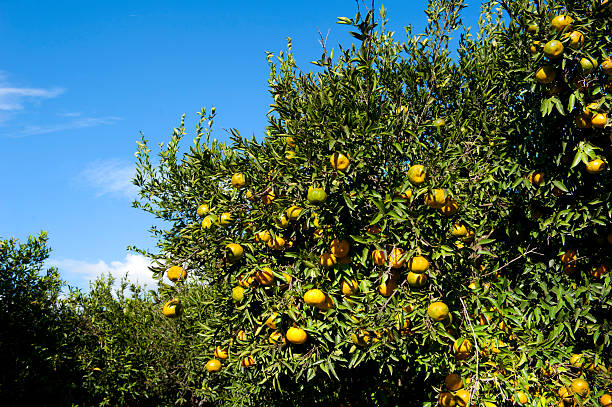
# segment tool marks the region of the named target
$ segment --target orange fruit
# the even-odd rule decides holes
[[[268,247],[276,250],[280,250],[284,247],[286,243],[285,239],[281,236],[280,235],[276,235],[276,236],[268,241],[267,244]]]
[[[397,287],[397,285],[394,281],[390,280],[383,282],[379,285],[379,291],[383,296],[387,297],[391,296]]]
[[[582,113],[575,117],[575,123],[577,127],[583,129],[590,128],[591,126],[591,119],[590,115],[585,113]]]
[[[465,407],[469,404],[470,398],[470,392],[465,389],[461,389],[456,392],[455,396],[456,402],[460,407]]]
[[[448,392],[444,392],[439,395],[438,402],[438,404],[442,407],[453,407],[457,404],[455,398],[452,393]]]
[[[216,358],[224,360],[228,358],[228,354],[227,350],[222,349],[220,345],[215,348],[214,355]]]
[[[442,207],[439,208],[440,212],[445,216],[451,216],[458,212],[459,207],[458,203],[452,198],[451,197],[447,197],[445,203]]]
[[[602,395],[599,400],[602,407],[611,407],[612,405],[612,395],[606,393]]]
[[[201,204],[197,209],[197,214],[200,216],[202,216],[206,214],[210,211],[209,206],[206,204]]]
[[[581,354],[575,354],[570,357],[569,362],[573,367],[580,368],[583,366],[584,360]]]
[[[297,220],[302,211],[300,207],[293,205],[286,210],[285,213],[287,217],[290,221],[294,221]]]
[[[410,182],[416,185],[422,184],[424,182],[426,175],[425,170],[423,165],[414,165],[409,168],[409,169],[407,173],[408,178]]]
[[[547,65],[540,67],[536,72],[536,80],[540,83],[544,84],[548,84],[555,80],[556,76],[556,72],[553,66]]]
[[[453,351],[457,354],[471,354],[472,350],[472,343],[468,340],[467,339],[459,338],[453,344]]]
[[[602,70],[608,75],[612,75],[612,59],[608,58],[602,62],[601,65]]]
[[[544,174],[540,172],[536,172],[538,173],[531,173],[528,178],[531,184],[536,186],[540,186],[544,181]]]
[[[237,188],[241,188],[246,185],[246,178],[244,174],[242,173],[235,173],[231,178],[231,182],[233,186]]]
[[[565,401],[569,401],[572,399],[572,395],[568,389],[568,388],[564,386],[560,388],[559,388],[558,392],[557,392],[560,398]]]
[[[571,386],[571,391],[575,394],[579,395],[581,397],[585,397],[588,395],[589,391],[589,387],[588,383],[584,380],[580,378],[577,378],[572,381]]]
[[[564,252],[561,256],[561,261],[565,264],[571,263],[576,261],[578,255],[576,250],[574,249],[568,249],[568,250]]]
[[[539,41],[533,41],[532,45],[530,47],[530,52],[534,54],[536,54],[539,50],[539,49],[541,42]]]
[[[326,301],[326,296],[321,290],[317,289],[312,289],[307,291],[304,295],[304,302],[309,305],[314,306],[321,305],[325,303]]]
[[[376,249],[372,253],[372,257],[375,264],[379,266],[384,266],[386,262],[386,255],[384,251]]]
[[[270,314],[264,323],[264,324],[271,329],[274,330],[277,328],[277,321],[279,318],[279,316],[278,312],[273,312],[271,315]]]
[[[255,238],[257,241],[268,242],[272,237],[272,236],[270,232],[266,230],[258,232],[255,234]]]
[[[413,273],[411,270],[407,275],[407,279],[408,283],[411,287],[418,288],[423,287],[426,283],[428,279],[428,278],[427,274],[421,273]]]
[[[255,361],[253,357],[252,356],[248,356],[241,361],[241,365],[245,367],[249,367],[254,365],[255,363]]]
[[[244,298],[244,288],[241,286],[237,286],[232,289],[232,299],[237,302],[241,302]]]
[[[579,31],[572,31],[572,32],[565,35],[565,37],[569,37],[570,41],[569,46],[573,48],[581,48],[584,43],[585,39],[583,34]]]
[[[394,248],[391,252],[389,258],[390,263],[391,261],[391,267],[395,269],[402,268],[405,263],[405,259],[403,259],[403,255],[404,253],[403,249],[399,248]]]
[[[573,21],[572,17],[565,15],[557,15],[552,19],[551,24],[551,25],[555,31],[560,32],[569,29],[569,28]]]
[[[296,327],[292,327],[287,330],[287,331],[285,336],[288,341],[295,344],[303,344],[307,339],[307,334],[302,328]]]
[[[341,153],[336,152],[330,156],[330,160],[332,168],[333,168],[340,171],[344,171],[348,166],[350,161],[348,157]]]
[[[516,393],[516,397],[513,396],[514,400],[514,402],[518,401],[519,404],[526,404],[528,401],[528,396],[523,392],[520,391]]]
[[[221,363],[219,360],[215,359],[211,359],[206,363],[205,368],[208,372],[216,372],[220,370],[221,368]]]
[[[466,236],[468,232],[466,226],[462,224],[458,223],[455,223],[451,228],[451,235],[457,237],[461,237]]]
[[[333,298],[328,295],[325,295],[325,300],[322,304],[318,305],[315,305],[318,309],[325,312],[334,307],[334,303]]]
[[[236,243],[230,243],[226,245],[227,253],[227,257],[229,261],[233,263],[238,261],[243,257],[244,253],[244,251],[241,245]]]
[[[173,299],[165,303],[162,309],[162,311],[163,315],[170,318],[174,318],[179,316],[181,315],[183,310],[182,305],[178,299],[177,298],[173,298]]]
[[[447,305],[442,302],[438,301],[432,303],[428,306],[427,313],[430,318],[436,321],[442,321],[446,319],[449,315],[449,309]]]
[[[323,253],[320,257],[320,264],[324,267],[331,267],[337,263],[337,261],[336,256],[330,253]]]
[[[543,50],[545,55],[550,59],[555,59],[559,58],[563,54],[564,48],[563,44],[558,40],[552,40],[548,42],[545,45]]]
[[[424,200],[425,204],[433,208],[437,209],[442,207],[446,203],[447,193],[445,189],[433,189],[431,193],[429,193],[424,196]]]
[[[327,194],[323,188],[317,188],[310,186],[308,189],[307,195],[307,199],[310,203],[315,204],[319,204],[325,202],[327,199]]]
[[[606,113],[596,113],[591,120],[591,125],[596,128],[604,128],[606,125],[607,121],[607,117]]]
[[[445,379],[445,384],[448,389],[452,391],[456,391],[462,388],[463,384],[461,376],[455,373],[454,373],[447,375]]]
[[[248,276],[242,275],[238,277],[238,283],[241,287],[246,288],[248,288],[253,281],[255,280],[255,277],[253,276]]]
[[[182,267],[178,266],[173,266],[168,269],[167,274],[168,279],[174,282],[176,282],[180,280],[184,280],[187,276],[187,273]]]
[[[269,343],[273,344],[282,343],[280,344],[285,344],[286,342],[285,337],[279,332],[275,331],[270,334],[268,339]]]
[[[261,270],[257,271],[255,275],[255,279],[259,284],[267,286],[271,285],[274,281],[275,278],[273,270],[269,267],[263,267]]]
[[[605,170],[605,162],[597,157],[597,159],[590,161],[586,164],[586,171],[591,174],[597,174]]]
[[[341,258],[346,257],[349,253],[350,249],[350,245],[348,241],[343,239],[342,240],[336,239],[335,239],[331,242],[330,249],[331,253],[337,258]]]
[[[423,273],[429,269],[430,264],[428,260],[424,257],[422,256],[416,256],[410,260],[410,268],[413,273]]]
[[[589,73],[595,69],[596,69],[598,65],[597,61],[589,57],[584,57],[579,60],[583,72],[588,74]]]
[[[354,294],[358,291],[358,282],[354,279],[350,278],[352,279],[343,279],[341,285],[341,290],[344,295],[348,297]]]

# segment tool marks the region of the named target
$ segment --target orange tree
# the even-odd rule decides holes
[[[159,277],[167,273],[173,285],[162,284],[159,308],[176,325],[188,328],[193,335],[176,339],[191,350],[191,369],[184,383],[194,396],[217,405],[286,404],[396,405],[400,403],[454,405],[468,404],[595,403],[610,390],[610,269],[611,237],[610,179],[606,158],[610,151],[610,4],[600,1],[489,1],[483,7],[477,37],[464,32],[455,57],[449,48],[450,34],[461,30],[461,0],[432,0],[426,12],[429,23],[424,34],[398,41],[385,28],[385,8],[338,20],[351,28],[356,43],[334,55],[325,49],[313,74],[300,72],[289,49],[277,58],[269,54],[272,103],[264,140],[246,139],[233,129],[230,146],[211,139],[215,111],[200,110],[194,145],[182,154],[179,143],[187,132],[183,120],[161,152],[159,165],[153,166],[145,138],[139,144],[136,183],[141,189],[141,200],[135,204],[168,223],[168,229],[152,228],[159,248],[153,268]]]

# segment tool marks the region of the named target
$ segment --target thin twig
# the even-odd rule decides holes
[[[485,277],[496,273],[501,270],[505,268],[514,262],[531,253],[536,253],[534,254],[542,255],[541,253],[535,252],[535,248],[531,249],[528,248],[525,252],[493,271],[482,275],[481,277]]]

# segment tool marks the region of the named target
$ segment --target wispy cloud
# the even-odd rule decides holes
[[[7,112],[22,111],[27,103],[35,103],[43,99],[48,99],[57,97],[66,91],[62,88],[56,87],[47,89],[43,88],[20,87],[10,84],[7,79],[7,74],[0,70],[0,111]],[[4,117],[8,117],[7,114],[0,116],[0,120]]]
[[[45,263],[49,266],[58,268],[63,278],[72,282],[81,281],[84,283],[95,280],[99,276],[109,274],[118,280],[127,275],[129,281],[152,289],[156,287],[157,283],[153,278],[153,273],[149,270],[150,260],[140,254],[126,254],[125,260],[119,261],[112,261],[108,263],[102,260],[95,262],[90,262],[74,259],[50,259]]]
[[[115,123],[122,118],[111,116],[106,117],[82,117],[76,118],[67,122],[45,125],[31,125],[25,126],[10,133],[5,133],[5,136],[14,137],[14,138],[52,133],[77,129],[88,128],[103,125],[110,125]],[[74,116],[66,116],[69,117],[76,117]]]
[[[128,164],[119,160],[98,160],[88,165],[79,175],[79,180],[86,183],[91,187],[97,190],[97,196],[112,195],[130,198],[134,198],[138,191],[137,187],[131,183],[135,173],[135,168],[133,164]]]

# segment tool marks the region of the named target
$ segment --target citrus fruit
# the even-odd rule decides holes
[[[540,172],[536,172],[538,173],[531,173],[528,178],[531,184],[536,186],[540,186],[544,181],[544,174]]]
[[[581,354],[575,354],[570,357],[569,362],[573,367],[580,368],[583,366],[584,360]]]
[[[238,261],[243,257],[244,253],[244,251],[241,245],[236,243],[230,243],[226,245],[227,253],[227,257],[229,261],[233,263]]]
[[[445,379],[445,384],[448,389],[452,391],[456,391],[462,388],[463,384],[461,376],[455,373],[454,373],[447,375]]]
[[[423,165],[412,165],[409,169],[407,173],[408,178],[410,182],[416,185],[422,184],[424,182],[426,175],[425,170]]]
[[[255,361],[253,357],[252,356],[248,356],[241,361],[241,365],[245,367],[250,367],[254,365],[255,363]]]
[[[444,392],[439,395],[438,402],[438,404],[442,407],[453,407],[457,404],[455,398],[452,393],[448,392]]]
[[[223,360],[228,358],[228,354],[227,350],[222,349],[221,346],[217,346],[215,349],[214,354],[215,357]]]
[[[601,172],[604,171],[605,167],[605,162],[598,158],[597,159],[590,161],[586,164],[586,171],[591,174],[596,174]]]
[[[241,188],[246,185],[246,178],[244,174],[242,173],[236,173],[232,175],[231,179],[231,183],[234,187],[239,188]]]
[[[320,262],[321,266],[326,267],[330,267],[334,266],[337,262],[337,257],[330,253],[323,253],[320,257]]]
[[[597,113],[592,117],[591,121],[591,125],[596,128],[604,128],[606,125],[607,121],[607,117],[606,113]]]
[[[555,80],[556,76],[556,72],[553,66],[549,65],[547,65],[540,67],[536,72],[536,80],[540,83],[544,84],[548,84]]]
[[[445,120],[441,118],[438,118],[434,120],[433,125],[436,127],[441,128],[445,126]]]
[[[584,57],[580,59],[580,64],[583,72],[588,74],[589,73],[596,69],[598,65],[596,61],[591,58],[588,57]]]
[[[436,321],[442,321],[448,317],[449,313],[449,309],[447,305],[442,302],[438,301],[432,303],[428,306],[427,313],[430,318]]]
[[[602,407],[611,407],[612,405],[612,395],[606,393],[602,395],[599,400]]]
[[[263,267],[262,269],[258,271],[255,275],[255,280],[260,284],[266,286],[268,286],[272,284],[274,280],[274,274],[273,270],[269,267]]]
[[[197,209],[197,214],[200,216],[202,216],[208,213],[209,212],[209,208],[207,204],[201,204]]]
[[[572,31],[571,33],[567,34],[566,33],[566,37],[569,37],[570,41],[569,46],[573,48],[581,48],[584,43],[585,39],[583,34],[579,31]]]
[[[275,331],[270,334],[268,339],[269,343],[275,344],[279,343],[284,344],[286,343],[285,337],[279,332]]]
[[[564,15],[558,15],[553,18],[551,22],[551,26],[558,32],[564,31],[564,30],[568,29],[573,21],[573,20],[570,16]]]
[[[439,209],[443,216],[451,216],[458,212],[459,207],[458,203],[452,198],[447,196],[445,204],[441,207]]]
[[[461,389],[456,392],[455,397],[457,404],[461,407],[465,407],[469,404],[470,398],[470,392],[464,389]]]
[[[350,278],[352,279],[343,279],[341,285],[341,290],[344,295],[348,297],[354,294],[358,291],[358,282],[354,279]]]
[[[162,311],[163,315],[170,318],[174,318],[179,316],[181,315],[183,310],[182,306],[180,302],[177,298],[173,298],[173,299],[165,303],[162,309]]]
[[[575,394],[579,395],[580,397],[584,397],[588,395],[589,391],[589,386],[587,382],[583,379],[579,378],[577,378],[572,381],[571,386],[571,391]]]
[[[390,280],[383,282],[379,285],[379,291],[383,296],[387,297],[391,296],[397,287],[397,285],[394,281]]]
[[[343,240],[335,239],[331,242],[330,247],[331,254],[332,254],[337,258],[341,258],[345,257],[349,254],[350,248],[350,244],[347,240],[341,239]]]
[[[612,75],[612,59],[608,58],[601,63],[601,67],[605,74],[610,75]]]
[[[426,284],[427,280],[428,279],[427,274],[421,273],[415,273],[411,271],[407,274],[407,278],[408,283],[411,287],[418,288],[422,287]]]
[[[451,228],[451,235],[457,237],[461,237],[466,236],[468,232],[466,226],[462,224],[458,223],[455,223]]]
[[[216,216],[212,215],[208,215],[206,216],[205,216],[201,223],[201,227],[204,229],[210,229],[216,220]]]
[[[309,289],[304,295],[304,302],[309,305],[314,306],[320,305],[324,304],[326,300],[326,296],[321,290],[317,289]]]
[[[231,213],[227,212],[223,212],[225,213],[222,213],[219,219],[219,224],[222,226],[230,226],[233,220]]]
[[[327,194],[323,188],[316,188],[312,186],[308,188],[307,199],[310,203],[315,204],[319,204],[325,202],[327,199]]]
[[[307,334],[302,328],[296,327],[292,327],[287,330],[287,331],[285,336],[288,341],[295,344],[302,344],[306,342],[307,338]]]
[[[403,258],[404,252],[404,250],[400,248],[393,248],[391,251],[389,256],[389,260],[393,269],[397,269],[402,267],[405,263],[405,259]]]
[[[232,289],[232,299],[237,302],[241,302],[244,298],[244,288],[240,286],[237,286]]]
[[[290,221],[294,221],[297,220],[302,211],[303,210],[299,207],[294,205],[288,208],[285,213],[287,217]]]
[[[556,59],[563,55],[564,47],[560,40],[551,40],[545,44],[543,51],[546,56],[550,59]]]
[[[349,158],[343,154],[341,153],[336,152],[330,156],[330,160],[332,168],[341,171],[345,170],[348,167],[349,163]]]
[[[423,273],[429,269],[430,264],[428,260],[424,257],[422,256],[416,256],[411,259],[410,264],[410,266],[409,264],[410,270],[414,273]]]
[[[215,359],[211,359],[206,363],[205,368],[208,372],[216,372],[220,370],[221,368],[221,363],[219,360]]]
[[[180,280],[184,280],[187,276],[187,273],[182,267],[178,266],[173,266],[169,268],[167,272],[167,276],[170,281],[176,282]]]

